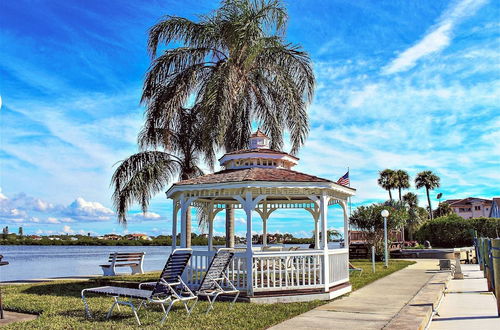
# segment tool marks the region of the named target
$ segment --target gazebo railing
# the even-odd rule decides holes
[[[323,267],[325,254],[323,250],[300,250],[296,251],[254,252],[252,262],[252,286],[254,292],[269,291],[279,291],[305,289],[314,289],[325,288],[325,283]],[[327,251],[328,265],[328,287],[334,286],[349,281],[348,262],[348,249],[337,249]],[[215,253],[211,251],[194,251],[187,270],[186,279],[188,284],[194,286],[199,285]],[[247,290],[247,255],[243,252],[237,252],[228,268],[227,276],[239,290]]]
[[[288,251],[266,252],[258,252],[254,254],[253,259],[253,280],[252,278],[254,292],[265,291],[270,291],[291,290],[307,288],[319,288],[323,286],[322,262],[323,252],[318,250],[310,251]]]
[[[201,251],[195,250],[186,269],[185,277],[186,283],[190,286],[195,287],[200,284],[208,268],[213,257],[215,256],[216,252],[212,251]],[[246,256],[244,252],[236,252],[227,271],[227,276],[236,287],[241,290],[247,290],[247,277]]]
[[[329,263],[328,261],[329,273],[329,287],[344,283],[349,281],[349,258],[348,249],[338,249],[336,250],[329,250],[328,253]]]

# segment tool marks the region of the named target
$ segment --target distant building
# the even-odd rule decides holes
[[[493,198],[491,207],[489,217],[496,218],[500,218],[500,198]]]
[[[36,240],[40,240],[43,238],[40,236],[36,235],[27,236],[31,239]]]
[[[492,206],[492,200],[472,197],[470,197],[463,199],[453,199],[447,200],[443,202],[449,204],[453,212],[465,219],[475,218],[480,217],[489,217],[491,212]]]
[[[103,236],[103,239],[110,240],[118,240],[122,238],[120,235],[112,234],[107,234]]]
[[[130,234],[126,236],[129,240],[151,240],[151,239],[148,235],[144,234],[137,233],[139,234]]]

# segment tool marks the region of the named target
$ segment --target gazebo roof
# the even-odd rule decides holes
[[[246,168],[244,169],[237,169],[225,170],[210,174],[205,175],[190,179],[180,181],[174,184],[175,185],[210,184],[232,182],[256,181],[279,182],[317,182],[334,183],[333,181],[315,176],[287,169],[279,168]]]

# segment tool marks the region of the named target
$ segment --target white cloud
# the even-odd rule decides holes
[[[68,225],[64,225],[62,231],[63,229],[63,233],[72,234],[74,234],[74,230],[69,226]]]
[[[104,207],[101,203],[88,201],[80,197],[67,206],[59,205],[55,205],[41,199],[28,196],[24,193],[20,193],[11,198],[4,195],[0,199],[0,220],[18,222],[26,221],[53,224],[75,222],[75,220],[92,221],[103,221],[110,220],[115,213],[108,208]],[[152,213],[147,216],[154,218],[156,214]]]
[[[47,220],[48,223],[57,224],[61,222],[56,218],[52,217],[48,217]]]
[[[141,220],[158,220],[162,217],[160,215],[154,212],[147,212],[143,213],[137,213],[132,216],[134,218],[132,219]]]
[[[391,74],[407,70],[413,67],[418,60],[433,53],[439,52],[450,44],[452,37],[453,28],[464,18],[473,14],[483,5],[488,1],[483,0],[462,0],[453,6],[443,14],[436,25],[419,41],[414,45],[403,52],[383,69],[383,74]]]
[[[62,213],[76,218],[90,220],[109,220],[114,213],[111,209],[104,207],[101,203],[97,202],[86,201],[82,197],[78,197],[77,199],[66,208],[64,209]]]

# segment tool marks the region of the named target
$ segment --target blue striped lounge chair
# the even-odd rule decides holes
[[[234,295],[231,305],[232,307],[239,296],[240,292],[229,279],[226,274],[227,269],[233,258],[234,254],[234,249],[226,248],[221,248],[214,257],[211,262],[199,286],[195,291],[196,296],[205,296],[209,303],[206,313],[207,313],[214,308],[214,304],[217,298],[221,295]],[[140,283],[139,288],[151,288],[156,284],[153,282]]]
[[[183,303],[189,316],[198,298],[189,288],[184,282],[181,277],[192,255],[192,249],[177,249],[172,252],[167,261],[158,281],[153,283],[150,289],[138,289],[110,286],[106,286],[86,289],[82,290],[81,295],[84,304],[86,316],[90,318],[91,314],[85,295],[88,293],[113,297],[114,301],[107,315],[106,319],[110,318],[115,306],[124,305],[131,307],[133,313],[138,325],[141,325],[137,312],[145,304],[153,303],[160,304],[164,313],[161,323],[163,324],[167,318],[168,314],[174,303],[179,302]],[[139,305],[136,307],[132,301],[140,301]],[[191,308],[189,306],[189,301],[194,301]],[[166,309],[164,305],[169,305]]]

